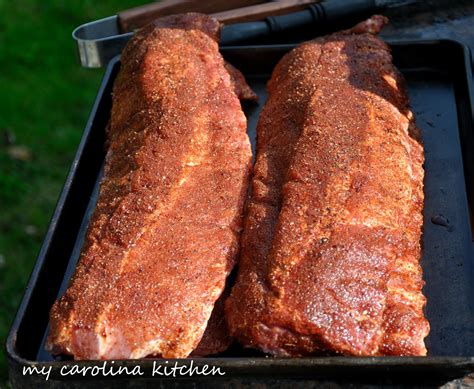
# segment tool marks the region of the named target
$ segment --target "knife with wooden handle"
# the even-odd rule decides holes
[[[260,4],[248,6],[221,12],[214,13],[211,15],[222,23],[229,24],[261,20],[269,16],[276,16],[305,9],[309,4],[319,2],[315,0],[280,0],[278,1],[272,1]]]
[[[147,4],[117,13],[118,27],[121,33],[131,32],[149,23],[159,17],[173,14],[191,12],[197,12],[207,14],[212,14],[225,11],[233,10],[237,8],[252,6],[258,4],[265,3],[265,0],[208,0],[204,1],[196,0],[167,0],[163,1]],[[277,1],[276,4],[285,3],[288,1]],[[293,0],[290,3],[296,2]]]
[[[221,32],[220,45],[234,45],[241,42],[270,36],[286,31],[323,22],[328,22],[359,13],[374,13],[389,7],[396,7],[413,3],[418,0],[330,0],[319,2],[308,0],[285,0],[256,4],[257,0],[226,0],[225,5],[218,1],[201,2],[194,0],[169,0],[164,2],[146,6],[133,10],[125,11],[117,15],[82,25],[73,31],[73,37],[77,43],[81,65],[85,67],[103,67],[114,57],[119,54],[134,32],[124,32],[120,29],[129,29],[135,26],[139,27],[158,17],[181,12],[194,12],[209,13],[218,20],[226,24]],[[230,10],[226,8],[239,4],[244,8]]]
[[[196,12],[212,14],[218,20],[226,24],[256,20],[271,16],[303,9],[308,4],[320,0],[283,0],[267,2],[260,0],[213,0],[209,1],[191,0],[165,0],[160,2],[145,5],[120,12],[116,15],[84,24],[76,28],[72,34],[77,43],[80,62],[83,67],[95,68],[107,65],[110,59],[119,54],[126,43],[133,34],[133,30],[141,27],[156,18],[182,12]]]

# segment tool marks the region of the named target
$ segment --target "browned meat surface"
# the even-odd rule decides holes
[[[79,263],[67,291],[51,310],[51,328],[47,347],[54,352],[72,354],[77,359],[138,358],[153,355],[167,357],[186,357],[196,348],[202,337],[215,303],[223,291],[226,279],[236,260],[251,159],[250,145],[246,133],[246,120],[212,33],[219,30],[217,22],[206,16],[194,14],[182,17],[192,26],[184,29],[182,24],[148,26],[133,38],[123,52],[121,68],[114,85],[112,110],[108,133],[108,149],[98,202],[89,227]]]
[[[233,340],[229,333],[225,319],[224,308],[224,302],[229,296],[231,288],[227,287],[226,288],[220,297],[216,302],[202,339],[196,349],[191,353],[190,357],[204,357],[218,354],[228,349],[232,343]]]
[[[175,14],[161,17],[155,20],[147,26],[142,29],[141,36],[146,38],[150,31],[159,28],[176,29],[189,31],[192,30],[196,30],[205,34],[213,40],[219,42],[221,25],[217,20],[211,17],[206,17],[201,14],[191,12],[184,14]],[[141,39],[137,37],[133,39]]]
[[[225,66],[231,77],[232,82],[234,86],[235,91],[240,100],[257,101],[258,97],[254,91],[250,88],[241,72],[232,65],[226,61]]]
[[[353,355],[426,355],[424,339],[430,329],[422,311],[426,301],[422,293],[422,272],[419,262],[423,199],[423,149],[411,133],[415,130],[401,76],[393,65],[388,47],[374,35],[385,22],[384,18],[376,16],[350,30],[303,44],[286,55],[277,66],[269,83],[269,97],[257,128],[258,144],[252,196],[242,238],[242,253],[237,282],[226,304],[227,319],[231,333],[244,344],[279,356],[297,356],[329,352]]]
[[[201,30],[214,40],[218,42],[220,35],[220,30],[221,26],[217,20],[212,18],[203,18],[194,13],[187,13],[189,14],[171,15],[157,19],[153,22],[153,26],[157,27],[176,28],[188,30]],[[244,100],[256,101],[258,98],[254,91],[250,88],[241,72],[228,62],[225,62],[225,68],[229,73],[236,92],[239,99]]]

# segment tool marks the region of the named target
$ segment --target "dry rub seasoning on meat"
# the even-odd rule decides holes
[[[238,279],[226,304],[227,320],[232,334],[243,344],[279,356],[300,356],[327,352],[351,355],[426,355],[424,340],[430,329],[422,311],[426,301],[422,293],[422,271],[420,266],[423,195],[423,149],[418,140],[401,75],[395,68],[387,45],[375,36],[386,21],[382,16],[375,16],[352,29],[304,43],[287,54],[277,66],[269,83],[269,96],[257,128],[258,143],[252,197],[244,225]]]
[[[218,48],[219,23],[206,15],[188,14],[164,18],[138,32],[123,51],[121,67],[114,86],[112,112],[108,132],[108,148],[104,173],[97,205],[88,230],[80,261],[67,291],[52,307],[48,348],[54,353],[72,354],[76,359],[101,359],[138,358],[153,355],[169,358],[187,356],[199,345],[215,303],[224,289],[226,278],[234,265],[238,251],[243,209],[251,165],[251,150],[246,131],[246,119],[234,89],[252,97],[243,78],[231,79]],[[210,342],[206,340],[206,352],[213,352],[212,347],[224,348],[221,341]],[[229,338],[216,321],[211,327],[215,334]]]

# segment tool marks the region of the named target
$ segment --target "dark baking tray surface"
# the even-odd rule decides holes
[[[459,42],[444,40],[398,42],[391,43],[395,63],[405,75],[413,111],[423,135],[426,161],[423,255],[422,263],[426,284],[424,291],[428,299],[426,313],[431,325],[431,331],[427,341],[429,357],[379,357],[373,358],[341,357],[323,357],[284,359],[270,358],[235,347],[220,357],[192,360],[196,364],[210,364],[221,367],[227,374],[218,381],[223,384],[275,379],[298,379],[302,382],[320,377],[336,377],[340,379],[369,379],[373,382],[378,377],[391,377],[396,380],[443,379],[460,376],[474,369],[474,255],[469,205],[473,206],[474,179],[473,94],[469,50]],[[22,375],[23,367],[38,363],[52,367],[50,382],[70,384],[84,380],[83,376],[61,377],[58,370],[69,361],[55,360],[44,350],[44,339],[47,332],[49,310],[53,302],[64,289],[75,266],[90,215],[94,208],[104,155],[104,132],[111,108],[111,88],[119,67],[118,58],[109,65],[43,245],[7,342],[11,380],[17,386],[33,386],[45,381],[43,377]],[[221,49],[226,59],[242,70],[250,84],[260,97],[259,103],[243,105],[249,121],[248,131],[254,148],[256,122],[266,96],[265,86],[274,65],[294,45],[233,47]],[[117,365],[140,365],[146,370],[151,369],[152,359],[137,361],[116,361]],[[82,383],[97,384],[112,383],[111,377],[89,378]],[[114,377],[114,381],[135,380],[129,377]],[[204,384],[209,378],[198,378],[196,382]],[[444,226],[432,222],[450,220]],[[100,362],[86,361],[82,365],[93,365]]]

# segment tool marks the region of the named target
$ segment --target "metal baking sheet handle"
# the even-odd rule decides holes
[[[111,58],[121,51],[125,44],[132,36],[134,32],[120,34],[118,30],[118,17],[115,15],[109,17],[84,24],[78,27],[73,31],[72,36],[77,43],[77,47],[81,66],[91,68],[98,68],[106,66]]]

